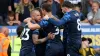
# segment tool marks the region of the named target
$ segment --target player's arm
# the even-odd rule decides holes
[[[40,44],[48,40],[48,37],[47,37],[40,39],[38,38],[39,36],[35,34],[32,35],[33,43],[36,44]]]
[[[40,21],[38,24],[34,24],[31,22],[32,18],[27,18],[23,21],[28,24],[28,27],[32,30],[38,29],[42,27],[46,27],[48,25],[48,21],[44,20]]]
[[[39,22],[38,24],[34,24],[29,21],[28,20],[28,24],[27,22],[29,28],[32,30],[38,29],[42,27],[46,27],[48,25],[48,21],[42,20],[44,21]]]
[[[25,23],[27,23],[29,29],[30,28],[32,30],[39,29],[40,27],[41,26],[37,24],[33,24],[32,21],[31,23],[32,19],[33,18],[29,17],[25,19],[24,22]]]
[[[56,19],[53,17],[54,19],[50,18],[47,19],[48,21],[57,26],[60,26],[64,24],[68,21],[70,20],[70,15],[66,14],[60,19],[62,20],[56,20],[58,19],[54,20]]]
[[[29,21],[28,23],[27,23],[29,28],[32,30],[38,29],[41,28],[39,24],[34,24]]]
[[[40,39],[39,40],[39,35],[35,34],[32,35],[32,39],[34,44],[40,44],[46,41],[52,37],[52,33],[49,33],[47,37]]]

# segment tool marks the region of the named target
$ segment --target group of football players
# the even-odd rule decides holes
[[[43,3],[41,6],[41,8],[36,8],[32,11],[30,15],[31,15],[30,17],[25,19],[24,22],[27,23],[23,26],[19,26],[17,29],[17,33],[18,35],[21,39],[21,47],[19,56],[81,56],[79,52],[79,50],[81,46],[81,37],[80,20],[80,13],[75,10],[71,9],[73,8],[73,4],[69,3],[71,2],[65,1],[64,1],[62,5],[62,11],[64,14],[62,18],[61,19],[57,19],[54,15],[53,17],[51,10],[52,6],[51,5],[47,3]],[[63,26],[63,40],[61,40],[60,32],[60,28],[59,28],[62,24]]]

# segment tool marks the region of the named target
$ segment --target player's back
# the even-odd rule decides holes
[[[67,13],[70,19],[67,23],[64,24],[64,34],[67,35],[65,34],[70,35],[75,35],[79,34],[80,35],[81,34],[80,23],[80,16],[78,12],[74,10],[71,11]]]
[[[48,22],[48,23],[47,27],[45,27],[43,28],[46,33],[47,36],[49,32],[50,34],[50,32],[55,34],[55,38],[49,41],[53,42],[60,41],[61,41],[60,36],[60,31],[59,27],[53,25],[52,23]]]
[[[35,30],[34,31],[29,29],[27,25],[26,25],[23,30],[22,32],[21,39],[21,50],[28,50],[28,49],[32,50],[33,47],[34,49],[34,45],[32,39],[32,35]]]
[[[64,51],[63,48],[64,50],[63,45],[61,39],[60,32],[59,28],[56,26],[55,26],[49,22],[49,25],[48,23],[47,27],[44,28],[45,32],[48,34],[50,32],[54,34],[55,34],[55,38],[53,39],[48,40],[45,53],[45,56],[63,56],[64,55]]]
[[[65,37],[64,42],[64,46],[66,50],[65,51],[67,55],[74,56],[80,56],[79,51],[79,50],[81,46],[81,35],[80,22],[80,16],[78,12],[73,10],[69,12],[68,13],[68,14],[64,16],[69,16],[69,18],[67,19],[69,19],[64,25],[64,30],[63,34],[65,34],[63,36]]]
[[[39,33],[38,30],[30,30],[26,24],[22,32],[20,38],[21,36],[21,43],[20,56],[36,56],[35,51],[34,42],[33,44],[32,35],[34,34],[38,34]]]

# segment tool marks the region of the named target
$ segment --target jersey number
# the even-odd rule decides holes
[[[60,31],[58,27],[56,29],[55,35],[58,35]],[[56,26],[55,25],[55,27],[56,27]]]
[[[70,54],[67,54],[67,56],[70,56]]]
[[[25,29],[25,27],[22,33],[22,37],[21,40],[28,40],[29,38],[29,34],[28,33],[30,29]]]
[[[81,27],[80,20],[81,19],[77,19],[77,25],[78,23],[77,28],[79,32],[81,30],[80,25]]]

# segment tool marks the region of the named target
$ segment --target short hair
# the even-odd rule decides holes
[[[75,4],[73,8],[77,8],[81,9],[81,7],[80,6],[76,4],[76,6]]]
[[[33,9],[35,10],[39,10],[37,11],[42,12],[40,7],[36,7],[36,8]]]
[[[74,6],[71,2],[67,1],[64,1],[62,5],[62,7],[64,7],[73,8]]]
[[[75,7],[79,7],[79,8],[81,7],[77,4],[73,6]]]
[[[38,10],[40,12],[41,16],[43,15],[42,12],[41,8],[39,7],[38,7],[33,10]]]
[[[34,14],[35,11],[39,12],[41,17],[42,17],[42,12],[41,8],[37,7],[38,8],[34,8],[31,12],[31,14]]]
[[[52,10],[52,5],[47,3],[43,3],[41,6],[42,9],[46,10],[46,12],[51,12]]]
[[[8,14],[8,16],[14,16],[16,14],[12,11],[9,11]]]

